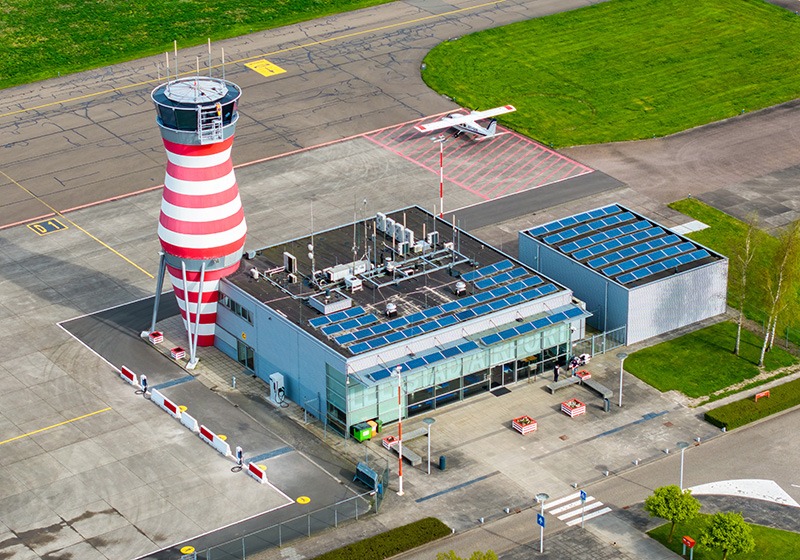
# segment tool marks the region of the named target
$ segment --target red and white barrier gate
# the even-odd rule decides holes
[[[198,436],[224,456],[231,456],[231,452],[229,444],[218,436],[218,435],[211,431],[203,425],[200,425]]]
[[[180,420],[181,416],[181,411],[179,407],[163,395],[158,390],[154,389],[150,393],[152,401],[175,418]]]
[[[136,387],[140,387],[137,375],[125,366],[122,366],[120,370],[120,376],[127,382],[132,385]]]
[[[199,424],[196,419],[187,413],[184,410],[181,414],[180,420],[183,425],[195,433],[199,433]]]
[[[247,463],[247,473],[261,483],[268,483],[266,472],[258,465],[254,463]]]

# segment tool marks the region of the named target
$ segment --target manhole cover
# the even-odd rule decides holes
[[[561,435],[559,438],[563,441],[567,441],[565,440],[569,439],[569,436],[565,435]]]

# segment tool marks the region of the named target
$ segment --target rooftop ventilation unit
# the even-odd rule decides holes
[[[283,252],[283,263],[284,269],[287,273],[291,274],[297,272],[297,260],[295,256],[287,252]]]
[[[426,237],[426,242],[427,240],[428,244],[434,247],[439,243],[439,232],[437,231],[433,231],[429,233],[428,233]]]
[[[455,283],[454,291],[457,296],[465,295],[466,293],[466,287],[467,289],[466,283],[462,281],[459,281]]]
[[[405,237],[405,229],[401,223],[395,221],[394,228],[394,238],[399,242],[404,241]]]
[[[385,232],[386,228],[386,222],[387,218],[385,214],[378,212],[376,215],[376,226],[377,230],[381,232]]]
[[[405,228],[404,231],[404,238],[400,241],[402,241],[406,242],[409,246],[413,246],[415,241],[415,237],[414,233],[411,229]]]
[[[259,271],[255,267],[250,270],[250,276],[254,279],[258,279],[259,277]]]
[[[345,286],[352,292],[360,291],[362,288],[362,279],[352,275],[348,275],[344,277]]]
[[[385,226],[384,233],[388,236],[394,237],[395,224],[395,220],[391,218],[387,217],[385,222]]]
[[[396,304],[389,302],[386,306],[385,315],[388,317],[393,317],[397,315],[397,308]]]

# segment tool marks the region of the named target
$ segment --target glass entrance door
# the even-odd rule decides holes
[[[254,349],[250,347],[241,341],[238,341],[238,361],[250,371],[255,371],[254,358]]]

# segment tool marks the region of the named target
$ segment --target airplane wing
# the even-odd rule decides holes
[[[416,125],[415,129],[421,132],[429,132],[449,128],[456,125],[471,123],[475,123],[475,121],[493,117],[499,115],[509,113],[515,111],[515,107],[509,105],[504,106],[483,111],[474,111],[468,114],[464,115],[443,118],[436,122]]]

